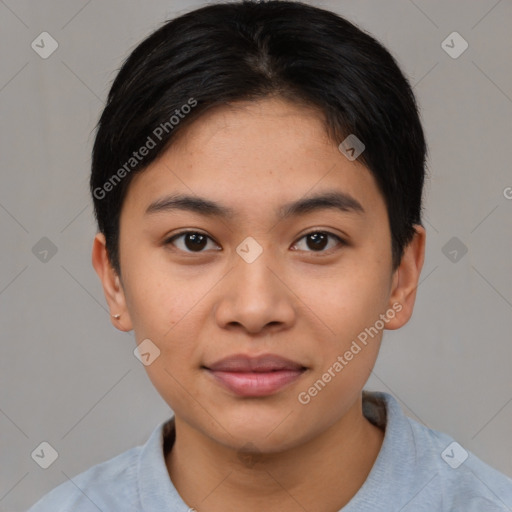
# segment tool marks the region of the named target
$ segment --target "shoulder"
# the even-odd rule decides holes
[[[67,480],[52,490],[31,507],[28,512],[67,512],[71,510],[75,512],[97,512],[101,510],[131,512],[136,510],[138,497],[137,486],[137,471],[139,456],[144,446],[137,446],[126,451],[115,457],[94,466],[75,476],[67,477]]]
[[[490,466],[447,434],[425,426],[411,418],[406,417],[413,436],[416,462],[429,468],[430,479],[423,492],[427,503],[431,500],[441,499],[447,510],[464,510],[468,512],[484,510],[488,512],[511,510],[512,504],[512,479]]]
[[[512,480],[481,460],[447,434],[428,427],[405,415],[399,403],[392,395],[382,392],[365,392],[363,406],[364,414],[371,422],[385,429],[384,441],[379,455],[367,481],[362,487],[360,500],[354,500],[354,510],[388,511],[392,505],[405,512],[457,511],[472,512],[487,512],[512,511]]]

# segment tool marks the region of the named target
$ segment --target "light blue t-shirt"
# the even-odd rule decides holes
[[[397,400],[388,393],[363,391],[363,411],[368,420],[386,430],[381,449],[368,477],[357,493],[341,511],[349,512],[512,512],[512,480],[489,466],[467,451],[446,434],[427,428],[404,414]],[[145,445],[135,447],[107,461],[94,466],[52,490],[27,512],[188,512],[192,509],[181,498],[169,477],[165,463],[164,450],[172,446],[174,439],[174,425],[172,417],[155,428]]]

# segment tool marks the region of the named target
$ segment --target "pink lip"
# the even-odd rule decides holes
[[[265,355],[258,357],[250,357],[242,354],[225,358],[205,368],[227,389],[240,396],[251,397],[267,396],[275,393],[300,377],[305,369],[301,364],[275,355]]]

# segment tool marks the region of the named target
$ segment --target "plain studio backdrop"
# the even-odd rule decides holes
[[[39,2],[0,0],[0,233],[0,311],[1,333],[0,382],[0,511],[22,511],[52,488],[93,465],[145,441],[156,425],[172,413],[152,386],[141,363],[134,356],[134,334],[121,333],[112,327],[100,284],[89,260],[95,228],[88,188],[93,131],[115,72],[135,45],[167,19],[206,4],[199,1],[48,0]],[[385,332],[379,360],[365,388],[390,392],[399,399],[407,414],[430,427],[449,433],[463,446],[499,470],[512,477],[512,175],[510,161],[512,114],[512,2],[508,0],[457,1],[391,0],[327,1],[309,3],[336,11],[375,36],[392,52],[415,88],[430,149],[429,178],[425,191],[427,251],[413,319],[399,331]],[[49,443],[58,453],[56,461],[44,470],[36,461],[42,443]]]

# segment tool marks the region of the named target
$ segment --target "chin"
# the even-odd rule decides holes
[[[307,432],[300,432],[306,426],[302,420],[297,426],[297,417],[290,410],[280,409],[279,413],[267,411],[259,411],[255,410],[251,413],[246,410],[232,415],[225,414],[218,418],[220,424],[224,426],[228,432],[221,429],[217,431],[221,438],[220,442],[243,452],[244,446],[253,447],[258,451],[266,453],[276,453],[288,449],[302,437],[307,437]]]

